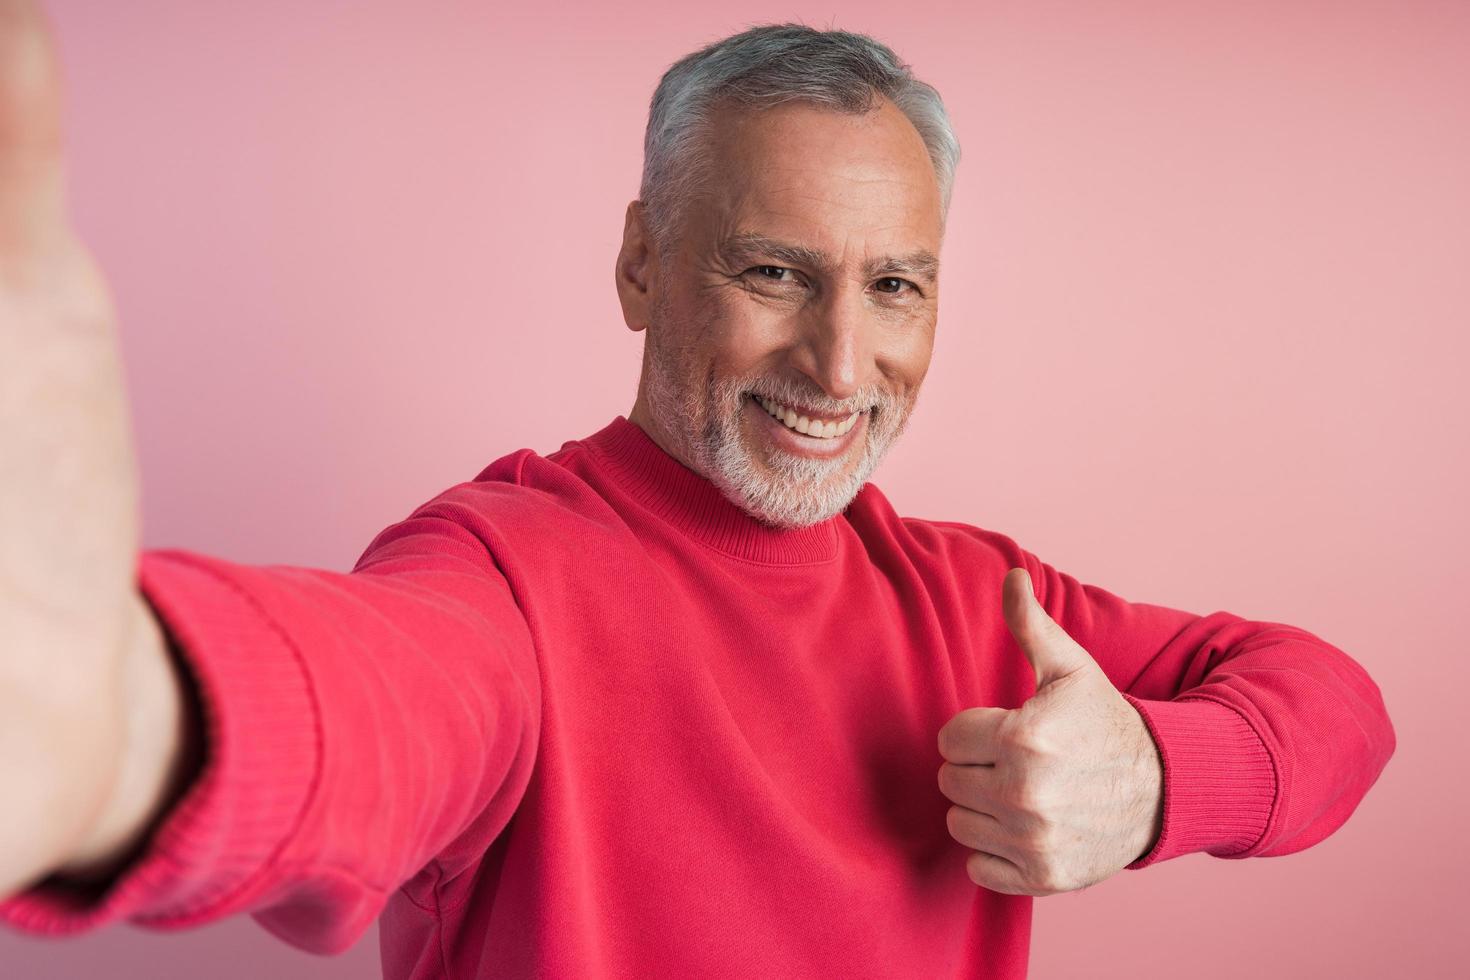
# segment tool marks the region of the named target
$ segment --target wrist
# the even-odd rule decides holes
[[[1239,710],[1205,695],[1185,695],[1166,701],[1124,696],[1144,719],[1163,762],[1163,824],[1154,848],[1129,868],[1141,868],[1188,853],[1204,852],[1220,856],[1244,856],[1261,841],[1276,805],[1277,777],[1274,761],[1261,738]]]
[[[1131,863],[1147,855],[1156,845],[1162,833],[1164,810],[1164,769],[1162,755],[1141,714],[1131,705],[1137,725],[1136,773],[1135,784],[1137,791],[1135,802],[1139,832],[1134,842],[1136,846]]]
[[[110,879],[138,855],[161,819],[183,793],[198,770],[200,738],[185,677],[166,636],[146,601],[135,591],[123,671],[125,742],[111,793],[91,829],[64,864],[55,869],[55,875],[75,883],[90,884]]]

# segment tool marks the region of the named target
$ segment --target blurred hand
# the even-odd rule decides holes
[[[1033,595],[1031,578],[1024,568],[1012,568],[1003,581],[1003,613],[1009,629],[1037,674],[1037,692],[1019,708],[977,707],[958,712],[939,732],[939,750],[946,761],[939,770],[940,789],[954,803],[947,816],[951,836],[974,851],[966,862],[969,876],[978,884],[1003,893],[1042,896],[1083,888],[1111,876],[1148,852],[1159,833],[1162,814],[1162,762],[1141,715],[1116,690],[1092,656],[1051,619]]]
[[[128,647],[142,627],[133,576],[138,537],[138,482],[110,303],[103,282],[67,224],[64,206],[57,65],[47,29],[33,2],[0,0],[0,783],[6,802],[0,829],[0,896],[7,896],[45,874],[87,842],[116,782],[125,741],[124,692]]]

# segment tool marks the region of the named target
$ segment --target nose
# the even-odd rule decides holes
[[[803,318],[801,341],[793,355],[796,367],[822,387],[829,397],[840,400],[850,398],[862,388],[873,366],[874,354],[871,319],[864,307],[864,297],[846,289],[832,291],[820,301],[809,306]]]

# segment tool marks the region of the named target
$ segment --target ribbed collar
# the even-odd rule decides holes
[[[727,554],[750,561],[771,564],[806,564],[831,560],[837,554],[840,515],[816,525],[793,529],[779,529],[763,524],[730,502],[713,483],[669,455],[637,425],[620,415],[601,430],[577,442],[588,448],[595,462],[634,500],[689,536]]]

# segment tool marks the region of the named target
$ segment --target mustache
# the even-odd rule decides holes
[[[842,400],[833,399],[820,389],[814,390],[803,385],[790,383],[780,379],[757,378],[753,379],[730,379],[716,384],[719,399],[735,407],[747,395],[773,400],[783,404],[805,408],[824,415],[839,416],[876,409],[881,412],[899,407],[901,399],[892,392],[876,387],[861,390],[850,398]]]

